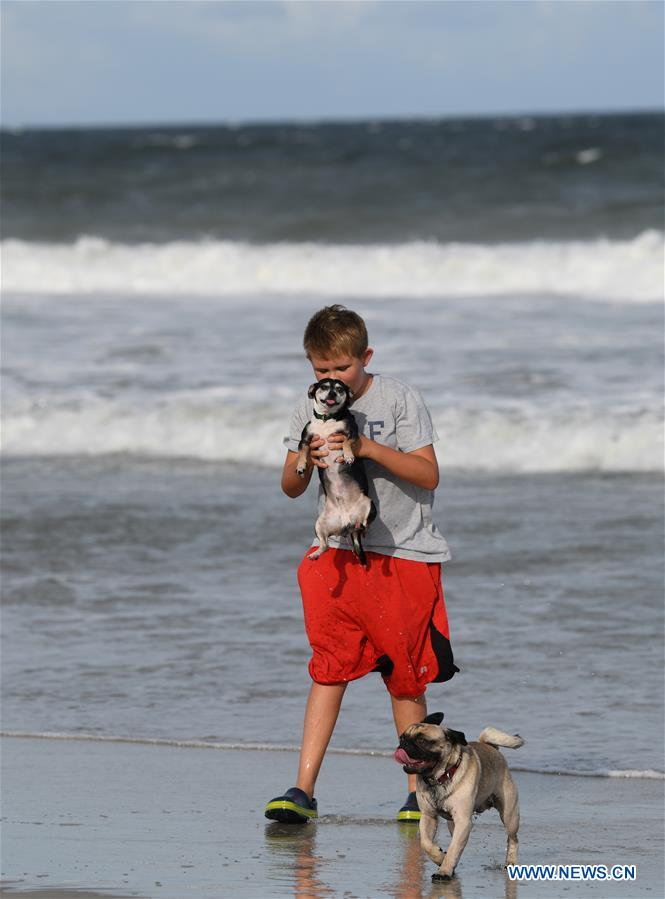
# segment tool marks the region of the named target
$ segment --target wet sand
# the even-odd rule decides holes
[[[520,862],[527,864],[636,864],[635,882],[511,882],[501,868],[506,840],[497,814],[493,810],[479,817],[452,883],[432,885],[433,864],[421,853],[415,825],[398,825],[393,818],[405,795],[405,777],[390,758],[328,754],[319,782],[319,821],[302,827],[284,827],[263,818],[264,803],[292,784],[297,758],[293,752],[195,749],[152,745],[6,737],[2,741],[2,892],[51,899],[89,899],[113,896],[216,899],[228,896],[250,899],[277,897],[375,897],[468,899],[480,895],[501,899],[553,897],[659,897],[665,895],[663,871],[663,781],[516,773],[521,799]],[[518,764],[517,754],[506,752],[509,761]]]

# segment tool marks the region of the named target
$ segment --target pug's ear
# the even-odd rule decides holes
[[[464,733],[454,730],[446,728],[446,736],[450,742],[456,745],[467,745],[467,741]]]
[[[444,714],[436,712],[429,715],[424,719],[422,723],[436,725],[440,725],[444,718]]]
[[[310,386],[308,390],[308,396],[309,398],[313,398],[318,387],[318,382],[311,385]]]

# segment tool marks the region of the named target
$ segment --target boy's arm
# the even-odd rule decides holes
[[[361,435],[353,445],[353,450],[356,456],[369,459],[386,468],[389,472],[410,483],[428,490],[434,490],[439,484],[439,467],[434,449],[431,444],[416,450],[406,453],[375,442]],[[331,452],[341,451],[342,435],[335,434],[328,438],[328,442],[331,448]],[[335,461],[342,461],[342,456],[335,457]]]
[[[281,481],[281,487],[284,493],[291,498],[295,498],[303,493],[306,489],[309,483],[313,469],[313,465],[310,457],[308,457],[308,462],[304,476],[299,476],[296,472],[296,467],[298,459],[298,453],[288,450],[284,464]]]
[[[407,453],[399,451],[361,436],[355,448],[358,456],[362,458],[368,458],[385,468],[398,477],[416,486],[429,490],[434,490],[439,484],[439,467],[434,449],[431,444],[416,450]]]
[[[295,498],[304,493],[308,486],[315,466],[325,468],[327,466],[321,457],[328,454],[328,450],[320,450],[325,443],[322,438],[315,436],[311,441],[309,445],[307,465],[304,476],[300,476],[295,472],[299,454],[288,449],[283,469],[281,481],[281,487],[284,493],[291,498]]]

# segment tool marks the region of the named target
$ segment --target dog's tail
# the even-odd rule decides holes
[[[495,747],[502,747],[516,749],[521,747],[525,741],[518,734],[510,735],[499,730],[493,727],[487,727],[481,733],[479,737],[479,742],[487,743]]]
[[[365,567],[367,567],[367,561],[361,539],[362,529],[354,529],[351,533],[354,553],[357,555],[361,563]]]

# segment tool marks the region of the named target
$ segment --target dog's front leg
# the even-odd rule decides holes
[[[306,426],[298,446],[298,454],[296,462],[296,472],[299,477],[304,477],[309,459],[309,449],[313,434],[306,434],[307,426]]]
[[[434,843],[438,824],[438,816],[429,814],[425,811],[421,811],[421,816],[419,824],[419,831],[421,847],[436,865],[441,865],[444,859],[445,854],[442,849]]]
[[[432,877],[433,881],[448,880],[453,876],[455,869],[468,840],[472,827],[473,804],[459,808],[451,810],[453,821],[452,838],[439,869]]]
[[[342,444],[342,459],[345,464],[351,465],[355,461],[355,457],[353,451],[351,438],[347,435],[345,435],[344,440]]]
[[[305,476],[307,466],[308,458],[308,447],[305,447],[299,451],[296,466],[296,471],[297,475],[301,478]]]

